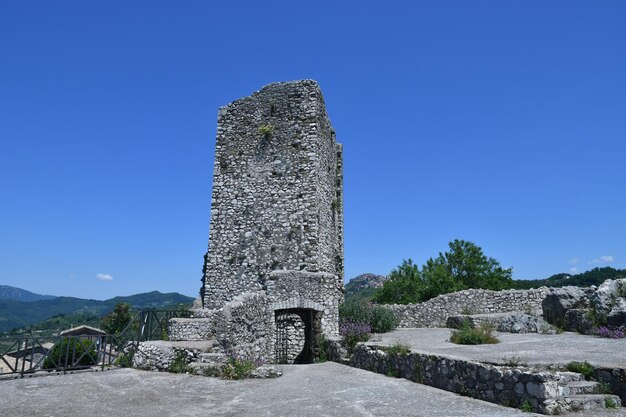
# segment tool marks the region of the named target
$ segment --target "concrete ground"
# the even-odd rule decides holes
[[[363,416],[405,416],[478,417],[537,416],[532,414],[461,396],[408,381],[389,377],[333,363],[328,362],[322,364],[281,366],[285,374],[278,379],[260,380],[226,381],[217,378],[152,372],[129,369],[117,369],[101,372],[86,372],[69,375],[50,375],[21,379],[0,381],[0,417],[117,417],[148,416],[153,417],[178,416],[182,417],[217,416],[338,416],[342,417]],[[570,416],[599,417],[626,417],[626,409],[570,414]]]
[[[501,343],[490,345],[457,345],[448,341],[452,330],[443,328],[415,328],[411,329],[398,329],[392,332],[376,336],[369,344],[390,345],[399,342],[409,345],[412,351],[429,354],[440,355],[455,359],[468,360],[492,363],[503,363],[514,358],[530,365],[544,365],[549,364],[562,365],[574,361],[586,361],[597,367],[601,366],[626,368],[626,339],[608,339],[567,332],[553,335],[544,335],[535,333],[523,334],[501,333],[496,334]]]

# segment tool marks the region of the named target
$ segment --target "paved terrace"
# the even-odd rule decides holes
[[[502,364],[513,358],[530,365],[545,365],[550,364],[563,365],[573,361],[586,361],[597,367],[603,367],[626,368],[626,339],[608,339],[567,332],[557,335],[497,333],[500,343],[493,345],[458,345],[448,342],[452,330],[443,328],[405,328],[377,336],[368,344],[381,345],[389,345],[399,342],[409,345],[414,352],[443,356],[454,359]]]
[[[21,379],[0,381],[0,417],[13,417],[140,417],[258,416],[313,417],[335,416],[346,417],[378,416],[393,417],[525,417],[537,415],[461,396],[404,380],[389,377],[329,362],[323,364],[282,366],[284,374],[281,378],[266,380],[226,381],[216,378],[142,371],[130,369],[119,369],[101,372],[86,372],[69,375],[50,375]],[[626,409],[569,414],[569,416],[600,417],[626,417]]]

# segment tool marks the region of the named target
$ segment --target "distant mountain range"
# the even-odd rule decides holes
[[[11,300],[27,302],[32,301],[53,299],[55,296],[37,294],[20,288],[4,285],[0,285],[0,300]]]
[[[22,289],[2,285],[0,295],[0,332],[4,332],[41,322],[54,317],[61,317],[69,315],[76,317],[100,317],[112,311],[118,302],[124,302],[130,304],[136,310],[154,308],[163,308],[169,306],[183,304],[191,304],[194,298],[177,293],[162,293],[155,291],[122,297],[115,297],[104,301],[69,297],[54,297],[36,294]]]

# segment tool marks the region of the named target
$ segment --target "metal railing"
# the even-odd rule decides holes
[[[113,335],[86,335],[35,337],[29,336],[0,339],[0,360],[0,376],[12,375],[21,377],[37,372],[62,372],[99,367],[103,369],[117,364],[116,359],[123,354],[132,354],[141,341],[166,339],[167,333],[167,322],[172,318],[189,317],[189,312],[184,310],[141,310],[136,313],[128,324],[120,333]]]
[[[42,371],[52,371],[63,372],[98,367],[104,368],[113,364],[119,353],[115,348],[114,335],[99,335],[97,336],[65,336],[43,337],[22,337],[11,339],[0,339],[0,343],[5,346],[0,352],[0,375],[16,374],[22,377],[26,374]]]

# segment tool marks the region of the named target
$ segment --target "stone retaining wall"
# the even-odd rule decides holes
[[[542,314],[542,301],[550,290],[546,288],[538,288],[540,289],[495,291],[479,289],[467,290],[441,295],[422,303],[402,305],[392,304],[383,306],[393,311],[399,320],[399,327],[445,327],[447,318],[454,315],[483,314],[517,311],[539,316]]]
[[[414,353],[404,354],[388,354],[385,347],[358,345],[350,361],[351,366],[390,376],[402,378],[448,391],[475,398],[511,407],[519,407],[526,402],[531,405],[534,411],[546,414],[556,414],[562,411],[566,411],[560,401],[560,373],[539,372],[529,369],[505,367],[451,359],[434,355]]]

